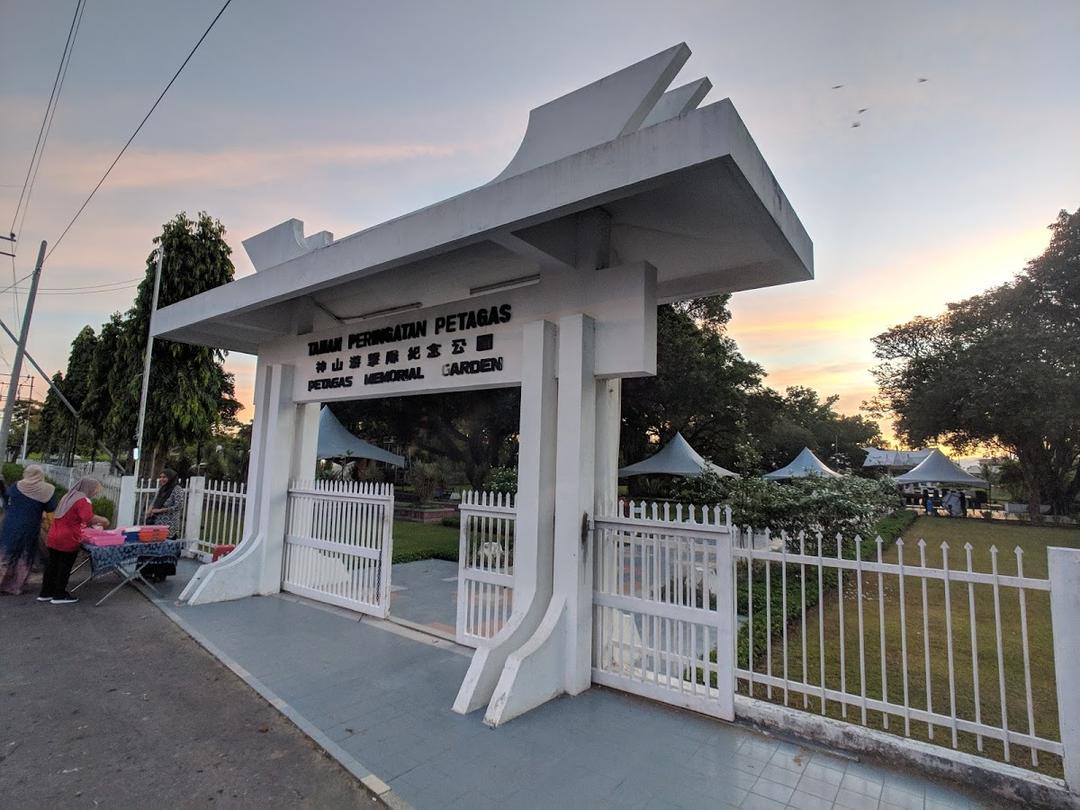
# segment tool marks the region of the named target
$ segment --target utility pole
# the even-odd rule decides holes
[[[134,465],[134,473],[137,477],[139,472],[145,420],[145,416],[153,343],[153,320],[156,312],[159,294],[163,259],[163,239],[157,250],[154,285],[148,325],[147,343],[145,353],[136,443],[133,453]]]
[[[33,376],[29,376],[29,384],[30,388],[25,412],[24,429],[24,434],[22,447],[21,458],[26,459],[28,450],[28,435],[31,412],[33,401]]]
[[[37,289],[47,244],[44,239],[40,246],[27,300],[20,334],[12,367],[8,393],[4,406],[2,421],[0,425],[0,446],[5,462],[7,457],[8,440],[11,424],[14,405],[18,391],[18,384],[30,326]]]

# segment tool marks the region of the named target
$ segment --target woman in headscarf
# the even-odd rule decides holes
[[[184,504],[184,489],[177,484],[177,473],[169,468],[164,468],[158,476],[158,490],[152,503],[146,514],[145,523],[152,525],[165,525],[169,527],[169,538],[179,537]],[[176,574],[176,566],[172,561],[148,564],[143,570],[143,574],[150,582],[162,582],[166,577]]]
[[[37,465],[27,465],[23,471],[22,479],[6,489],[7,505],[3,524],[0,530],[0,593],[19,595],[37,556],[37,548],[43,514],[55,510],[57,502],[54,486],[45,481],[43,469]]]
[[[101,491],[101,484],[93,478],[86,477],[79,480],[71,490],[61,499],[54,516],[54,521],[47,538],[48,556],[38,601],[48,601],[54,604],[72,604],[79,600],[66,591],[70,574],[81,545],[81,532],[86,525],[108,526],[109,519],[93,514],[91,500]]]

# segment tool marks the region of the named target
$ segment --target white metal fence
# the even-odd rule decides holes
[[[282,585],[283,589],[300,595],[385,618],[388,613],[394,496],[393,485],[358,482],[323,481],[297,481],[289,489]]]
[[[594,519],[593,681],[725,718],[734,719],[732,684],[733,619],[731,609],[730,513],[720,507],[699,510],[691,506],[621,502]]]
[[[484,646],[497,634],[511,614],[514,582],[514,545],[516,513],[511,494],[477,491],[463,492],[460,507],[459,570],[457,590],[456,637],[459,644],[475,647]]]
[[[201,477],[192,477],[186,491],[185,528],[184,538],[194,542],[190,550],[193,555],[204,561],[211,559],[214,548],[223,545],[238,545],[242,538],[246,498],[246,484],[241,482],[212,480]]]
[[[989,570],[976,570],[972,544],[965,544],[961,561],[947,543],[930,550],[925,542],[885,544],[880,537],[869,543],[802,533],[782,536],[778,550],[759,550],[738,538],[733,551],[737,592],[735,610],[742,622],[736,653],[737,688],[740,693],[1008,762],[1039,767],[1041,754],[1053,756],[1059,765],[1062,752],[1055,698],[1048,579],[1024,576],[1024,552],[1017,546],[1013,563],[1005,567],[996,548],[990,547]],[[1033,687],[1033,664],[1039,687]]]

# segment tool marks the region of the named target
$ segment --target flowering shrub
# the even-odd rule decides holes
[[[488,473],[486,481],[486,488],[490,491],[500,493],[516,493],[517,489],[517,471],[516,467],[493,467]]]
[[[877,480],[848,476],[840,478],[808,478],[779,483],[757,478],[721,478],[710,472],[685,480],[678,492],[678,501],[702,504],[725,504],[731,507],[735,525],[762,530],[769,527],[775,535],[786,531],[791,537],[789,550],[797,550],[799,532],[804,531],[811,535],[821,532],[826,541],[823,545],[835,552],[835,539],[838,534],[851,543],[857,534],[864,540],[871,536],[877,522],[903,505],[894,482],[888,478]]]

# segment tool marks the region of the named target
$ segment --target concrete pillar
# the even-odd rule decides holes
[[[594,506],[596,467],[596,444],[597,386],[593,371],[595,326],[591,318],[580,314],[561,318],[559,334],[559,406],[557,442],[554,591],[566,597],[565,691],[573,695],[588,689],[591,683],[592,582],[591,523]]]
[[[295,448],[292,457],[291,480],[314,480],[316,472],[318,458],[317,454],[319,429],[319,419],[321,404],[316,402],[297,405],[297,422]]]
[[[1060,739],[1063,747],[1063,762],[1064,780],[1071,793],[1080,795],[1080,691],[1077,687],[1080,682],[1080,571],[1080,549],[1051,547],[1047,549],[1051,615]]]
[[[607,513],[617,501],[618,485],[618,461],[621,427],[621,379],[615,378],[600,381],[597,386],[596,429],[595,505],[594,514]]]
[[[187,480],[186,493],[186,510],[184,525],[184,540],[199,540],[200,537],[206,478],[202,476],[193,476]],[[189,548],[189,552],[197,550]]]
[[[524,645],[509,655],[485,715],[485,723],[495,727],[563,693],[578,694],[591,684],[592,575],[590,545],[595,483],[597,385],[594,376],[594,323],[588,316],[574,315],[560,319],[558,358],[558,412],[556,422],[556,468],[552,595],[539,627]]]
[[[115,527],[127,527],[135,524],[136,495],[136,477],[132,475],[126,475],[121,478],[120,494],[115,517]]]
[[[293,366],[260,362],[256,374],[255,408],[244,534],[239,549],[216,562],[202,567],[181,594],[181,599],[196,604],[236,599],[257,594],[271,594],[280,591],[285,522],[289,481],[295,468],[298,446],[306,448],[308,441],[304,437],[311,418],[309,406],[296,406],[292,400],[294,371]]]
[[[514,560],[514,586],[512,614],[490,647],[477,649],[453,706],[455,712],[466,714],[490,703],[508,655],[522,646],[535,633],[550,600],[552,589],[553,530],[555,492],[555,444],[553,440],[556,428],[555,326],[545,320],[526,324],[523,331],[522,372]]]

